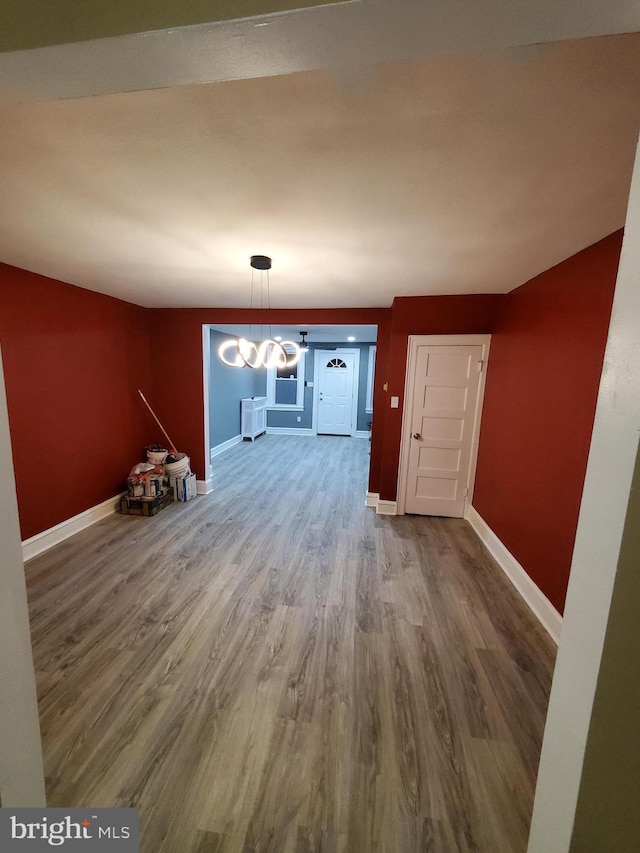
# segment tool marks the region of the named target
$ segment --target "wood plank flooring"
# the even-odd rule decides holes
[[[410,853],[414,851],[512,853],[525,850],[555,648],[463,520],[380,516],[364,506],[369,446],[367,440],[332,437],[267,436],[235,447],[215,459],[215,492],[186,504],[173,504],[153,519],[112,516],[28,563],[27,578],[49,801],[52,806],[139,806],[143,853]]]

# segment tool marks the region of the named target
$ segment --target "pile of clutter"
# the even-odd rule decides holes
[[[151,516],[165,508],[172,500],[187,501],[196,496],[196,476],[191,471],[189,458],[186,454],[167,449],[159,445],[151,445],[146,448],[147,461],[138,464],[130,471],[127,481],[127,495],[121,499],[121,513]]]

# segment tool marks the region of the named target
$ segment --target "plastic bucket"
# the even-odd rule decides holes
[[[179,458],[174,462],[165,463],[165,470],[168,475],[173,478],[186,475],[190,472],[190,458],[185,454],[176,454]]]
[[[154,465],[159,465],[163,464],[169,452],[165,449],[159,450],[152,450],[148,448],[146,452],[148,462]]]

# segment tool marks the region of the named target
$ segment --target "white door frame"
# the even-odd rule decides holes
[[[318,392],[319,387],[318,380],[319,372],[318,367],[320,354],[345,353],[349,353],[355,355],[354,364],[353,391],[352,408],[352,420],[351,437],[355,437],[357,430],[357,422],[359,387],[360,365],[360,348],[333,348],[328,350],[318,349],[314,349],[313,405],[312,420],[312,430],[314,435],[318,435]]]
[[[202,324],[203,384],[203,391],[204,455],[205,464],[203,481],[197,481],[198,494],[206,495],[213,491],[213,470],[211,460],[210,431],[210,419],[209,415],[211,384],[211,330],[216,328],[208,324]]]
[[[0,574],[0,677],[2,684],[0,695],[0,763],[3,769],[0,781],[0,793],[3,807],[26,807],[41,808],[46,806],[44,775],[35,677],[17,503],[2,358],[0,352],[0,440],[5,451],[5,471],[0,481],[0,542],[3,558]]]
[[[212,476],[210,433],[210,417],[209,413],[210,407],[211,380],[210,376],[211,368],[210,362],[211,358],[211,326],[203,323],[202,330],[203,373],[204,423],[204,448],[205,468],[204,477],[206,482],[210,481]]]
[[[482,346],[482,355],[483,367],[478,384],[468,476],[467,478],[464,516],[472,503],[474,486],[483,400],[491,335],[487,334],[475,335],[410,335],[407,357],[401,439],[397,488],[397,515],[405,515],[406,495],[413,409],[413,386],[417,360],[418,346],[461,346],[478,345]]]

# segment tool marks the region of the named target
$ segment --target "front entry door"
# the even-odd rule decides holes
[[[355,353],[328,351],[316,351],[317,376],[315,380],[318,386],[318,409],[317,434],[353,435],[353,409],[355,370]]]
[[[463,517],[471,457],[483,349],[482,345],[417,345],[413,383],[409,446],[406,481],[405,511],[409,513],[454,517]]]

